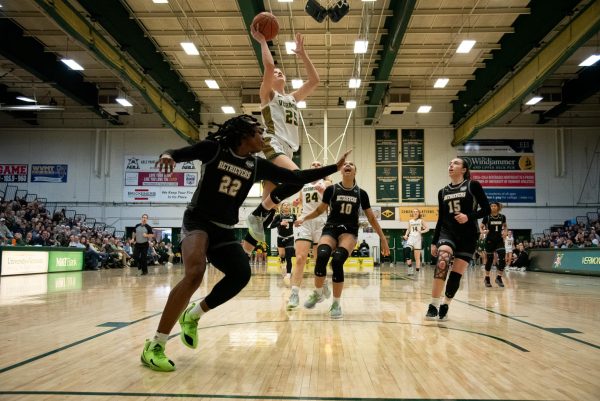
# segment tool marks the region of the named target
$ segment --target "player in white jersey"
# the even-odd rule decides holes
[[[296,103],[303,100],[315,90],[320,80],[316,69],[310,60],[304,49],[302,34],[296,33],[294,54],[302,60],[306,70],[307,79],[302,86],[289,94],[285,93],[286,77],[280,69],[276,68],[271,51],[264,36],[252,25],[251,30],[252,37],[260,43],[262,60],[264,67],[264,73],[259,93],[261,101],[261,109],[264,121],[267,128],[264,138],[265,146],[262,151],[266,158],[278,166],[291,170],[300,169],[292,160],[293,151],[298,150],[300,142],[298,130],[300,122],[300,117]],[[246,243],[244,247],[246,251],[250,252],[257,241],[265,241],[264,226],[270,224],[269,220],[272,215],[271,210],[280,202],[298,192],[302,186],[288,185],[281,185],[275,190],[276,185],[271,182],[264,182],[262,202],[247,218],[249,234],[245,239]]]
[[[514,239],[512,230],[508,230],[507,235],[504,239],[505,250],[506,254],[505,261],[506,259],[506,266],[511,266],[513,254],[514,243]]]
[[[412,260],[411,255],[414,251],[414,256],[416,264],[416,271],[420,272],[421,262],[422,238],[422,234],[428,231],[428,228],[426,224],[422,219],[421,213],[419,209],[413,209],[412,213],[412,217],[409,221],[408,227],[404,236],[406,243],[404,247],[404,258],[408,268],[408,274],[411,275],[414,273],[412,265]]]
[[[304,270],[307,260],[310,248],[313,247],[313,257],[316,257],[316,248],[319,241],[326,218],[325,213],[317,218],[308,221],[302,225],[296,228],[295,237],[295,248],[296,262],[293,268],[291,284],[292,288],[286,309],[291,310],[295,308],[299,305],[299,292],[303,277]],[[327,186],[331,185],[331,181],[322,179],[317,181],[304,185],[295,204],[302,205],[301,219],[317,208],[322,201],[323,192]],[[324,293],[328,299],[330,295],[330,290],[325,282]],[[321,162],[315,161],[311,164],[311,168],[317,168],[321,167]]]

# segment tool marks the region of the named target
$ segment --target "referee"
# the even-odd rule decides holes
[[[134,244],[133,257],[137,264],[139,270],[141,270],[141,275],[148,275],[147,260],[147,254],[149,246],[149,238],[154,238],[152,227],[147,224],[148,218],[148,214],[143,214],[141,218],[141,222],[136,225],[132,237]]]

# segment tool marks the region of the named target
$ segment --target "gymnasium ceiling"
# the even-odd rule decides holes
[[[326,111],[330,126],[360,125],[405,126],[415,123],[455,127],[455,143],[474,135],[486,119],[496,126],[600,126],[600,62],[591,67],[578,66],[588,56],[600,53],[599,0],[403,0],[349,1],[350,11],[337,24],[328,19],[319,23],[305,12],[306,0],[283,3],[276,0],[171,0],[161,5],[149,0],[0,0],[0,108],[26,104],[14,98],[19,95],[37,99],[38,105],[63,109],[43,111],[4,110],[0,115],[0,126],[97,127],[170,127],[191,142],[208,129],[211,122],[221,122],[228,117],[220,108],[229,104],[238,113],[256,111],[253,105],[262,74],[258,48],[248,32],[253,15],[266,10],[277,16],[281,30],[270,46],[276,61],[290,79],[305,77],[303,65],[286,52],[285,42],[292,40],[294,31],[305,36],[305,47],[320,75],[321,85],[308,99],[303,113],[305,125],[321,126]],[[455,52],[463,39],[476,40],[475,46],[467,55]],[[75,59],[85,70],[74,72],[59,61],[63,58]],[[179,42],[193,42],[201,54],[187,56]],[[367,53],[354,54],[354,41],[368,39]],[[541,93],[545,99],[533,107],[522,104],[534,93]],[[113,104],[116,95],[129,99],[134,107],[126,108]],[[347,88],[350,77],[361,78],[359,89]],[[444,88],[434,88],[435,81],[442,77],[450,79]],[[544,69],[538,66],[551,55],[557,60]],[[345,108],[345,101],[355,99],[358,107],[352,111]],[[421,105],[431,105],[429,114],[415,114]],[[221,88],[209,89],[204,81],[213,78]],[[568,42],[562,41],[565,30],[574,33]],[[336,1],[320,0],[321,5],[332,7]],[[479,115],[492,104],[496,110]],[[506,87],[512,88],[507,102]],[[525,72],[534,63],[537,68]],[[506,102],[501,108],[498,99]]]

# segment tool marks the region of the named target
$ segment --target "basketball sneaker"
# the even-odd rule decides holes
[[[296,308],[299,304],[299,294],[294,292],[292,292],[288,301],[286,308],[288,311]]]
[[[325,280],[323,286],[323,296],[325,299],[329,299],[331,295],[331,289],[329,288],[327,280]]]
[[[286,274],[283,278],[283,282],[285,286],[285,287],[289,288],[291,285],[291,276],[288,274]]]
[[[492,287],[490,280],[490,277],[488,276],[486,276],[484,280],[485,287]]]
[[[313,291],[305,302],[304,305],[305,308],[310,309],[314,308],[316,304],[321,302],[325,299],[324,298],[321,294],[320,296],[316,291]]]
[[[449,307],[449,305],[447,304],[441,304],[439,308],[439,319],[440,321],[444,321],[447,320],[447,315]]]
[[[503,287],[505,286],[504,284],[501,276],[497,276],[495,280],[495,282],[499,287]]]
[[[199,318],[191,316],[190,312],[195,305],[193,302],[181,315],[179,318],[179,322],[181,329],[180,338],[184,345],[188,347],[193,349],[197,348],[198,342],[197,333],[197,329]]]
[[[411,266],[409,266],[408,269],[408,275],[414,275],[414,268]]]
[[[247,218],[247,224],[249,233],[253,238],[259,242],[265,242],[265,234],[263,224],[263,217],[250,214]]]
[[[141,356],[141,362],[146,366],[153,370],[167,372],[175,370],[175,366],[174,362],[167,357],[164,352],[165,350],[164,346],[156,342],[147,339]]]
[[[426,314],[425,319],[428,320],[435,320],[438,316],[438,310],[433,304],[429,304],[427,313]]]
[[[339,303],[337,302],[333,302],[331,306],[329,311],[330,313],[330,317],[333,319],[337,319],[342,317],[343,316],[342,309]]]

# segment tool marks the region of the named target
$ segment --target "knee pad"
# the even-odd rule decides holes
[[[494,255],[493,253],[487,253],[486,251],[487,257],[485,267],[485,271],[487,271],[487,272],[491,271],[491,267],[493,263]]]
[[[326,267],[330,257],[332,253],[332,248],[328,245],[322,244],[317,247],[317,255],[314,272],[315,276],[322,277],[326,277]]]
[[[506,264],[506,262],[505,258],[506,254],[505,251],[497,251],[498,255],[498,262],[497,269],[500,271],[504,271]]]
[[[344,275],[343,266],[349,255],[348,251],[343,248],[338,248],[333,252],[332,259],[332,264],[331,262],[333,272],[332,281],[339,283],[344,282]]]
[[[451,271],[446,285],[445,296],[448,298],[453,298],[458,290],[460,286],[460,283],[462,276],[461,274],[454,271]]]
[[[403,248],[404,260],[407,261],[411,260],[412,252],[412,248],[410,247],[405,247]]]
[[[446,251],[438,251],[437,262],[434,271],[434,279],[439,279],[446,280],[450,266],[453,255]]]
[[[271,199],[275,204],[279,204],[284,200],[300,191],[304,185],[300,184],[283,184],[277,186],[270,194]]]

